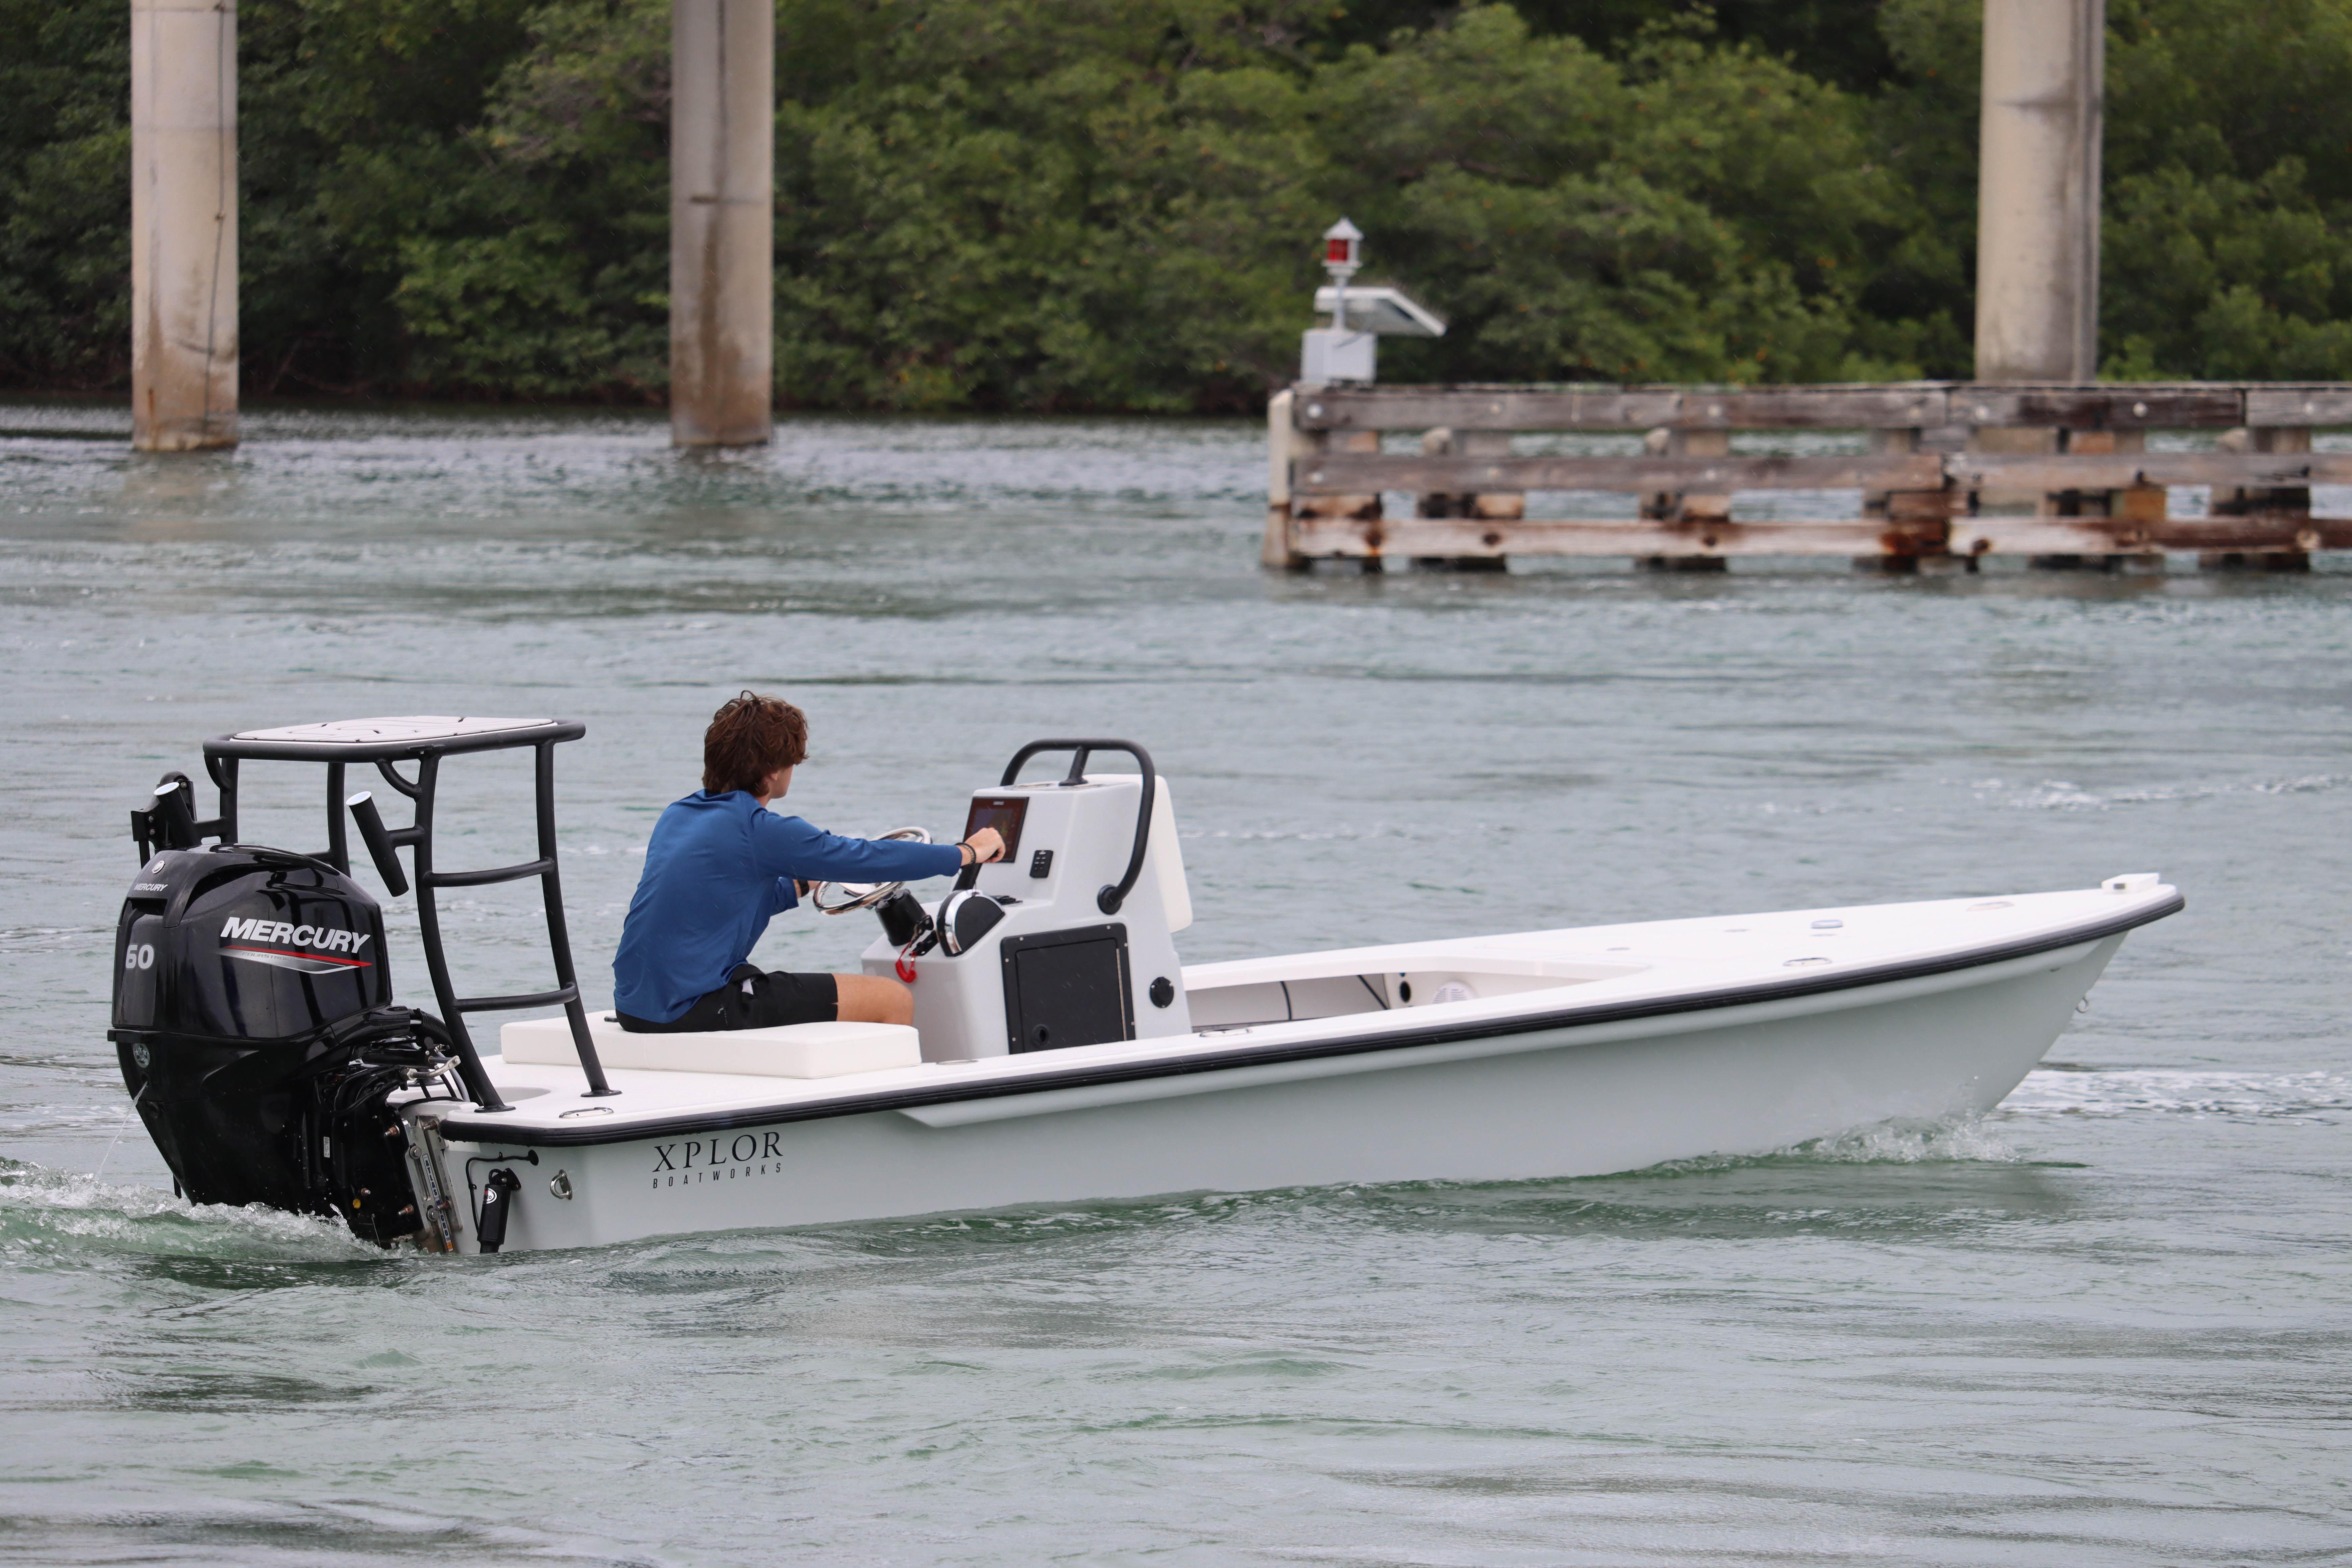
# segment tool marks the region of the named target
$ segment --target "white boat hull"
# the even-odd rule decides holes
[[[761,1121],[709,1110],[637,1138],[617,1124],[596,1134],[515,1127],[512,1142],[489,1135],[482,1115],[455,1115],[436,1135],[455,1203],[467,1203],[466,1160],[502,1159],[524,1179],[505,1240],[508,1250],[591,1247],[661,1235],[811,1225],[940,1212],[1173,1194],[1426,1180],[1476,1182],[1597,1175],[1697,1156],[1756,1154],[1889,1119],[1932,1120],[1991,1110],[2045,1053],[2124,939],[2122,931],[2028,954],[1806,994],[1486,1033],[1478,1037],[1223,1065],[1205,1059],[1174,1071],[955,1096],[902,1094],[887,1108],[794,1111]],[[933,1085],[978,1068],[927,1063]],[[451,1239],[461,1252],[478,1249],[462,1216]],[[448,1107],[409,1108],[432,1121]]]

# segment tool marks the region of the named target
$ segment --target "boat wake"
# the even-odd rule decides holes
[[[1518,1184],[1413,1183],[1173,1195],[1155,1200],[1087,1203],[912,1217],[898,1222],[821,1227],[801,1234],[855,1233],[864,1250],[927,1250],[950,1237],[966,1244],[1003,1245],[1228,1220],[1262,1210],[1286,1211],[1304,1202],[1319,1209],[1353,1194],[1376,1200],[1452,1191],[1525,1192],[1634,1180],[1813,1166],[1967,1164],[2015,1166],[2040,1163],[2012,1140],[2004,1124],[2021,1131],[2055,1116],[2173,1115],[2335,1123],[2352,1109],[2352,1075],[2325,1072],[2275,1073],[2173,1068],[2087,1068],[2062,1063],[2037,1068],[1990,1117],[1887,1121],[1756,1155],[1697,1157],[1620,1174]],[[195,1205],[157,1188],[0,1158],[0,1258],[21,1261],[92,1253],[332,1263],[385,1258],[332,1220],[254,1206]]]
[[[1786,1151],[1782,1156],[1826,1163],[2019,1163],[2028,1158],[1983,1118],[1971,1117],[1930,1122],[1892,1121],[1848,1131],[1828,1138],[1811,1141]]]
[[[1393,1218],[1395,1204],[1439,1206],[1413,1211],[1458,1217],[1489,1205],[1572,1200],[1579,1214],[1591,1218],[1591,1190],[1653,1180],[1755,1171],[1797,1171],[1818,1166],[1967,1164],[2016,1166],[2036,1163],[1980,1116],[1927,1121],[1889,1121],[1756,1155],[1713,1155],[1670,1162],[1635,1171],[1590,1176],[1507,1182],[1428,1181],[1187,1194],[1157,1201],[1055,1205],[826,1227],[828,1232],[921,1247],[949,1237],[975,1243],[1013,1242],[1236,1219],[1255,1215],[1330,1214],[1346,1206]],[[1610,1208],[1627,1224],[1645,1226],[1653,1219],[1646,1210]]]
[[[2352,1075],[2322,1071],[2281,1074],[2213,1069],[2138,1068],[2095,1068],[2052,1065],[2032,1071],[2003,1104],[2005,1113],[2036,1119],[2058,1115],[2116,1117],[2153,1113],[2268,1121],[2284,1119],[2332,1123],[2352,1108]]]
[[[1629,1175],[1705,1173],[1761,1166],[1958,1163],[2021,1164],[2030,1157],[2012,1144],[1984,1117],[1972,1116],[1924,1121],[1909,1120],[1890,1121],[1801,1142],[1759,1155],[1716,1155],[1668,1162]],[[1602,1175],[1582,1180],[1610,1181],[1622,1178]]]
[[[383,1252],[357,1239],[336,1219],[252,1206],[196,1205],[152,1185],[110,1183],[94,1175],[0,1158],[0,1258],[27,1262],[60,1253],[102,1252],[299,1261],[381,1259]]]
[[[2114,807],[2208,800],[2236,795],[2279,795],[2327,792],[2352,784],[2352,774],[2307,774],[2279,778],[2096,792],[2070,781],[2049,779],[2022,784],[1995,778],[1968,781],[1978,801],[2001,808],[2021,810],[2104,811]]]
[[[1323,1204],[1349,1193],[1394,1195],[1450,1190],[1530,1188],[1803,1166],[1965,1164],[2022,1165],[2038,1162],[2013,1141],[2002,1124],[2029,1126],[2056,1116],[2125,1117],[2147,1114],[2335,1123],[2352,1110],[2352,1075],[2317,1071],[2284,1074],[2181,1068],[2086,1068],[2061,1063],[2038,1068],[1989,1117],[1886,1121],[1757,1155],[1714,1155],[1671,1162],[1621,1174],[1524,1184],[1405,1183],[1254,1193],[1200,1193],[1153,1200],[1059,1205],[915,1217],[891,1224],[848,1226],[870,1248],[924,1247],[951,1236],[969,1244],[1006,1244],[1234,1218],[1255,1210]],[[98,1252],[316,1262],[381,1260],[386,1256],[331,1219],[252,1206],[195,1205],[157,1188],[0,1158],[0,1258],[26,1261],[60,1254]]]
[[[1354,1195],[1376,1199],[1422,1194],[1557,1190],[1597,1183],[1813,1165],[1971,1163],[2020,1165],[2030,1160],[1982,1117],[1931,1121],[1889,1121],[1759,1154],[1701,1156],[1615,1174],[1516,1183],[1437,1181],[1172,1194],[1163,1198],[1034,1205],[801,1228],[803,1238],[854,1234],[868,1250],[928,1249],[945,1238],[979,1245],[1003,1245],[1233,1219],[1262,1210],[1286,1211],[1305,1203],[1319,1209]],[[382,1261],[387,1255],[330,1218],[254,1206],[196,1205],[152,1185],[114,1184],[92,1175],[0,1158],[0,1258],[28,1261],[60,1254],[90,1252],[296,1262]],[[793,1230],[740,1234],[733,1239],[760,1255]],[[708,1246],[710,1237],[667,1243],[661,1250]]]

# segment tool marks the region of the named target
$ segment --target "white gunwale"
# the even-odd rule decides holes
[[[943,1127],[1244,1087],[1742,1025],[1953,990],[2072,962],[2090,944],[2176,912],[2185,902],[2174,888],[2160,886],[2121,895],[2102,889],[1727,916],[1369,947],[1186,966],[1188,993],[1271,982],[1415,972],[1559,978],[1559,984],[1458,1002],[1209,1029],[1178,1039],[1139,1040],[897,1068],[800,1082],[721,1074],[615,1070],[616,1099],[588,1101],[576,1067],[489,1063],[499,1085],[520,1102],[505,1114],[459,1109],[442,1121],[443,1136],[488,1145],[567,1147],[897,1110],[928,1126]],[[1820,967],[1790,969],[1791,947],[1832,950]],[[1950,940],[1957,916],[1974,916],[1970,941]]]

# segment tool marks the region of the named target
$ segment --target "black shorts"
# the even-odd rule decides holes
[[[733,971],[725,985],[700,997],[675,1021],[656,1023],[615,1011],[615,1017],[624,1029],[634,1032],[712,1032],[836,1020],[838,1016],[837,987],[834,974],[764,972],[745,963]]]

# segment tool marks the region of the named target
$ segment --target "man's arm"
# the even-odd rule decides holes
[[[802,819],[761,812],[753,818],[753,842],[761,868],[791,883],[824,880],[870,882],[919,879],[954,874],[963,863],[964,854],[957,845],[922,844],[909,841],[861,839],[824,833]]]

